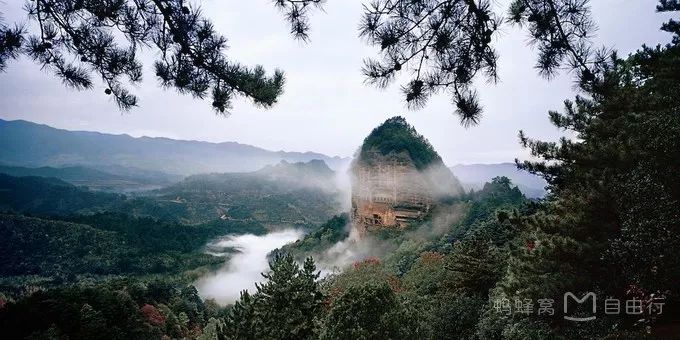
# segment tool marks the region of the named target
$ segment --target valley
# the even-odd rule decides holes
[[[21,338],[33,333],[45,338],[55,330],[80,337],[98,324],[83,318],[92,309],[101,314],[99,321],[124,327],[113,332],[134,338],[169,336],[197,339],[212,332],[239,332],[239,322],[254,322],[263,326],[251,332],[276,331],[265,326],[272,318],[288,318],[302,306],[309,306],[325,318],[314,327],[336,332],[350,326],[333,325],[332,319],[344,314],[345,304],[361,304],[358,314],[377,308],[379,314],[393,321],[387,324],[364,324],[361,328],[395,332],[397,338],[410,338],[420,326],[434,340],[453,332],[469,331],[489,310],[488,295],[503,279],[514,253],[531,251],[536,245],[520,232],[522,217],[541,213],[539,187],[543,182],[506,164],[446,167],[436,150],[401,117],[393,117],[374,129],[365,139],[355,158],[342,170],[333,170],[324,160],[314,159],[304,162],[279,160],[254,171],[205,173],[182,176],[163,175],[163,169],[127,170],[126,174],[114,174],[81,164],[65,167],[0,166],[0,298],[0,328],[30,318],[35,309],[48,303],[41,322],[26,328],[12,328],[12,337]],[[522,183],[521,187],[505,176],[490,177],[495,171],[512,176]],[[96,185],[118,180],[131,185]],[[67,309],[74,318],[58,316]],[[275,317],[268,313],[287,313]]]
[[[449,199],[438,194],[429,199],[431,207],[418,220],[404,221],[398,230],[359,231],[349,219],[350,191],[366,190],[370,197],[376,195],[364,184],[358,184],[362,189],[343,187],[357,173],[335,171],[322,159],[305,162],[277,161],[254,171],[196,174],[183,177],[165,174],[163,168],[134,169],[113,167],[111,172],[94,169],[92,161],[61,168],[40,162],[41,167],[31,168],[31,162],[18,166],[0,166],[0,227],[4,237],[0,242],[0,290],[4,300],[20,300],[33,292],[60,290],[64,288],[81,290],[89,286],[112,287],[128,280],[149,287],[160,280],[168,287],[196,286],[196,297],[221,306],[228,306],[240,302],[242,290],[254,291],[269,263],[279,254],[293,254],[301,263],[310,255],[315,258],[326,279],[331,281],[348,266],[373,258],[383,258],[388,267],[406,274],[415,263],[422,249],[445,246],[442,240],[463,236],[471,221],[463,222],[463,216],[475,210],[470,196],[462,196],[462,189],[448,169],[439,164],[448,175],[424,179],[422,196],[434,191],[448,190]],[[391,141],[408,123],[397,120],[393,131],[373,138]],[[391,185],[404,185],[418,176],[419,169],[404,174]],[[451,189],[442,189],[442,180],[453,181]],[[400,150],[384,149],[384,155],[397,155]],[[415,195],[413,188],[398,197]],[[415,253],[404,253],[407,243]],[[446,218],[444,211],[457,211]],[[448,202],[443,205],[435,204],[443,199]],[[400,145],[414,145],[407,140]]]

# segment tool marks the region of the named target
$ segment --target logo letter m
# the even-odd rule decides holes
[[[596,319],[596,296],[594,292],[590,292],[586,294],[581,298],[576,297],[572,292],[568,292],[564,294],[564,315],[565,313],[564,319],[572,321],[579,322],[591,321]],[[577,317],[567,316],[568,311],[568,307],[570,298],[574,300],[578,304],[585,303],[590,298],[592,302],[592,316],[584,317]]]

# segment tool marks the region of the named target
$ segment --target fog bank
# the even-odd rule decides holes
[[[215,299],[218,303],[223,305],[232,303],[238,299],[241,291],[246,289],[252,293],[255,289],[255,283],[264,281],[261,273],[268,270],[268,263],[267,256],[269,252],[286,244],[300,239],[303,235],[302,231],[291,229],[277,232],[273,232],[263,236],[258,236],[250,234],[235,236],[228,236],[224,238],[210,243],[208,247],[213,254],[220,254],[232,249],[238,252],[227,258],[223,267],[216,272],[200,278],[195,284],[202,299]]]

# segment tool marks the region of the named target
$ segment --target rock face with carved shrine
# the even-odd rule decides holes
[[[373,230],[388,229],[404,229],[411,224],[425,219],[441,199],[460,195],[463,191],[462,186],[443,162],[430,143],[401,117],[395,117],[389,119],[371,132],[356,155],[351,169],[352,179],[352,223],[361,235]]]

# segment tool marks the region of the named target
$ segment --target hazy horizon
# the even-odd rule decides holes
[[[138,136],[134,136],[127,133],[110,133],[98,131],[86,130],[73,130],[57,128],[46,124],[30,121],[23,119],[9,119],[9,120],[0,118],[2,120],[11,122],[14,121],[21,121],[50,127],[61,130],[72,132],[79,132],[98,133],[116,136],[125,136],[136,139],[148,138],[155,139],[167,139],[185,142],[192,142],[216,144],[228,144],[230,143],[259,148],[267,151],[293,153],[311,153],[323,155],[330,158],[349,159],[353,158],[354,154],[347,156],[336,155],[319,152],[313,149],[309,150],[304,150],[268,149],[261,146],[243,143],[236,141],[210,141],[190,139],[178,139],[161,136],[148,136],[144,135]],[[454,167],[458,165],[464,165],[468,166],[481,165],[515,164],[511,159],[507,161],[489,162],[485,163],[481,162],[461,163],[454,163],[450,164],[445,162],[446,165],[450,167]]]

